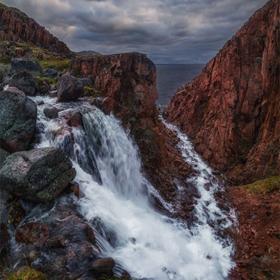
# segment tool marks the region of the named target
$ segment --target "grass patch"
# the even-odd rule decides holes
[[[39,85],[41,85],[45,83],[49,84],[50,85],[56,85],[58,81],[58,78],[54,78],[39,76],[37,76],[36,79]]]
[[[280,191],[280,176],[276,176],[257,181],[251,184],[245,185],[244,188],[253,193],[260,194],[264,194],[271,193],[276,191]]]
[[[39,61],[40,64],[43,69],[52,68],[58,71],[61,71],[68,70],[70,67],[71,60],[69,59],[60,59],[56,58],[58,59],[48,59]]]
[[[8,280],[47,280],[46,276],[44,274],[29,267],[23,267],[18,271],[9,275],[7,279]]]

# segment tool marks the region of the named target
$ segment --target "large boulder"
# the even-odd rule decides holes
[[[11,152],[19,151],[28,149],[33,138],[36,130],[37,109],[36,105],[33,101],[26,97],[24,93],[18,90],[10,88],[8,91],[4,91],[0,92],[0,147]]]
[[[65,73],[60,79],[58,85],[58,90],[57,94],[58,98],[58,102],[65,102],[74,101],[76,100],[83,95],[84,89],[84,88],[83,84],[81,80],[73,76],[69,73]]]
[[[61,150],[53,148],[41,148],[28,151],[14,153],[7,158],[0,170],[0,184],[1,188],[13,194],[32,201],[46,203],[55,199],[69,184],[75,178],[75,171],[72,167],[72,163]]]
[[[38,85],[36,81],[33,76],[28,72],[24,71],[14,74],[8,83],[9,86],[12,86],[17,88],[21,90],[27,95],[31,96],[35,96],[38,91]]]
[[[11,71],[16,73],[19,72],[25,71],[28,72],[37,72],[41,73],[42,71],[42,69],[40,65],[36,60],[29,58],[13,58],[11,62]]]
[[[0,167],[1,167],[3,163],[4,163],[6,159],[9,155],[10,154],[6,151],[0,148]]]

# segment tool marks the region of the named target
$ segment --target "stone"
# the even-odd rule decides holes
[[[65,102],[74,101],[81,97],[83,94],[83,85],[80,81],[80,80],[73,76],[69,73],[65,73],[67,74],[62,75],[60,79],[59,78],[57,93],[57,101],[60,102]]]
[[[44,203],[48,203],[52,201],[61,194],[66,187],[71,183],[75,176],[75,171],[72,167],[72,163],[61,150],[53,148],[41,148],[28,151],[14,153],[8,157],[0,170],[0,187],[10,193],[31,201]]]
[[[38,90],[38,85],[36,81],[32,75],[28,72],[22,71],[24,72],[19,72],[13,75],[11,79],[9,80],[8,85],[12,87],[15,87],[22,91],[27,95],[30,96],[34,96],[37,94]]]
[[[91,266],[92,270],[96,276],[104,276],[104,275],[108,276],[112,276],[113,274],[113,269],[115,265],[115,261],[111,258],[101,258],[103,259],[98,259],[93,262]]]
[[[44,70],[43,73],[44,76],[50,78],[56,78],[58,75],[58,71],[54,69],[50,68],[48,68]]]
[[[191,137],[197,151],[216,169],[225,173],[230,181],[234,184],[246,183],[258,179],[279,174],[280,164],[279,152],[280,146],[280,112],[279,108],[280,98],[280,60],[279,51],[280,29],[279,23],[280,19],[280,2],[276,0],[271,0],[262,8],[255,13],[250,19],[233,37],[216,56],[206,66],[200,75],[191,82],[187,84],[178,91],[171,101],[165,113],[169,121],[174,122],[187,134]]]
[[[6,159],[9,155],[10,154],[6,151],[0,148],[0,169],[1,167],[5,161]]]
[[[9,88],[9,91],[4,91],[0,92],[0,147],[1,147],[10,152],[14,152],[28,149],[34,137],[36,129],[37,107],[35,103],[30,99],[26,97],[24,93],[16,89]]]
[[[54,119],[58,117],[59,109],[58,109],[55,107],[45,107],[43,111],[45,116],[50,119]]]
[[[41,73],[42,71],[42,69],[39,63],[35,60],[31,58],[27,58],[24,57],[20,58],[13,58],[11,61],[11,72],[13,73],[24,72],[22,71],[29,72],[34,72]]]

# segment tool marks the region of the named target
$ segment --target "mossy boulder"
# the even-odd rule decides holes
[[[29,267],[22,267],[16,272],[12,273],[8,276],[7,280],[47,280],[47,278],[43,273]]]
[[[36,128],[37,111],[37,107],[35,103],[30,99],[26,97],[24,93],[18,90],[14,89],[10,89],[9,91],[4,91],[0,92],[0,147],[1,147],[10,152],[14,152],[28,149],[35,134]]]
[[[41,148],[28,151],[14,153],[8,157],[0,170],[0,184],[1,188],[13,194],[25,199],[36,202],[47,203],[53,201],[69,184],[75,178],[75,171],[72,167],[72,163],[61,150],[53,148]]]

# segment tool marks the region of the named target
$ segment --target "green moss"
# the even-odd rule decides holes
[[[251,184],[245,185],[244,188],[245,188],[251,192],[254,193],[265,193],[263,194],[269,193],[280,190],[280,176],[275,176],[266,179],[257,181]]]
[[[88,86],[84,86],[84,92],[85,96],[97,97],[102,95],[101,92],[97,91],[93,86],[87,85]]]
[[[47,279],[45,275],[44,274],[29,267],[24,267],[22,268],[16,272],[9,275],[7,279],[8,280],[45,280]]]
[[[45,83],[46,83],[50,85],[56,85],[58,81],[58,79],[56,78],[45,77],[41,76],[37,76],[36,79],[38,83],[39,86]]]
[[[70,68],[70,64],[71,60],[69,59],[63,58],[65,59],[53,58],[52,59],[48,59],[39,61],[40,64],[43,69],[50,68],[56,69],[58,71],[62,71],[66,70]]]

